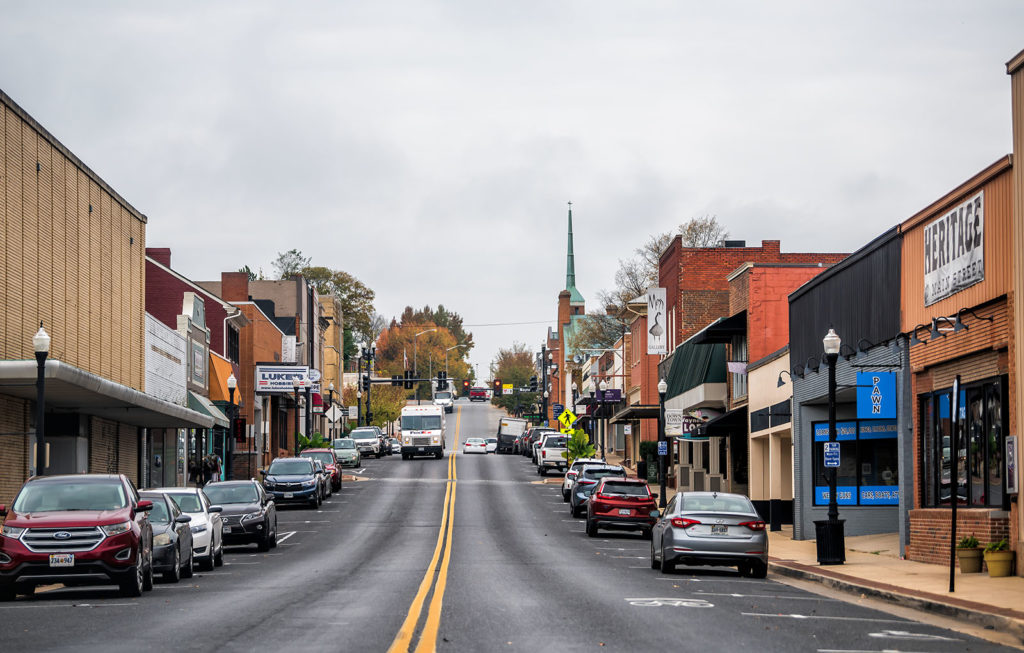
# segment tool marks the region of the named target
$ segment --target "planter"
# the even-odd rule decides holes
[[[1002,577],[1009,576],[1011,571],[1014,555],[1014,551],[992,551],[984,553],[984,557],[988,572],[990,577]]]
[[[982,569],[982,550],[979,548],[959,548],[956,550],[961,573],[980,573]]]

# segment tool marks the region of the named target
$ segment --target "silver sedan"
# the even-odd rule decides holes
[[[737,566],[742,575],[764,579],[768,566],[768,539],[764,523],[747,497],[742,495],[710,492],[686,492],[674,496],[653,528],[651,548],[651,567],[666,573],[674,572],[676,565],[696,565]]]

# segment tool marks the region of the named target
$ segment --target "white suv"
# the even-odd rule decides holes
[[[434,394],[433,403],[434,405],[443,407],[445,413],[452,413],[454,409],[454,401],[452,392],[448,391],[438,391]]]
[[[581,458],[573,461],[571,466],[566,473],[562,486],[562,496],[564,502],[568,502],[570,497],[571,491],[577,477],[582,467],[588,464],[605,464],[606,460],[599,458]]]
[[[369,427],[360,427],[352,430],[349,436],[355,443],[357,448],[361,455],[372,455],[379,459],[382,454],[380,447],[379,430],[375,427],[371,426]]]

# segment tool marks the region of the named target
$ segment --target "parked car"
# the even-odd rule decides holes
[[[379,437],[380,445],[380,449],[384,455],[391,455],[394,453],[391,446],[390,438],[385,435],[382,432]]]
[[[214,506],[222,508],[223,532],[223,542],[228,545],[256,543],[259,551],[265,551],[277,546],[277,522],[276,507],[272,498],[257,481],[251,480],[213,482],[207,485],[204,490]]]
[[[153,527],[146,517],[153,505],[150,500],[141,498],[131,481],[124,475],[81,474],[33,477],[24,483],[10,508],[0,505],[0,517],[5,517],[0,532],[0,600],[12,600],[17,592],[32,593],[36,585],[58,583],[69,585],[116,583],[124,596],[139,596],[153,586]]]
[[[658,495],[651,493],[646,481],[642,479],[606,477],[599,482],[587,503],[586,531],[588,536],[595,537],[600,529],[625,530],[639,530],[645,539],[649,539],[658,516],[656,499]]]
[[[319,498],[321,503],[332,495],[332,489],[330,481],[330,476],[324,464],[318,459],[310,459],[314,467],[314,472],[317,478],[319,485]]]
[[[578,517],[585,513],[589,499],[601,479],[607,476],[611,476],[619,478],[627,478],[626,470],[620,466],[600,464],[590,464],[585,466],[580,470],[570,495],[570,512],[573,517]]]
[[[570,497],[573,485],[579,472],[585,465],[592,464],[605,464],[606,460],[598,458],[581,458],[574,461],[566,473],[562,485],[562,496],[564,502],[568,502]]]
[[[368,427],[360,427],[352,430],[349,436],[355,443],[361,455],[366,456],[372,455],[379,459],[383,455],[380,448],[379,430],[375,427],[370,426]]]
[[[340,465],[333,449],[321,448],[307,449],[300,452],[300,457],[310,458],[319,460],[324,466],[329,476],[329,486],[332,491],[340,491],[342,484]]]
[[[392,452],[396,454],[401,454],[402,448],[400,440],[396,438],[389,438],[390,447]]]
[[[182,578],[191,578],[193,574],[193,545],[190,525],[191,517],[182,513],[177,506],[166,494],[156,491],[142,491],[140,497],[151,501],[153,505],[148,517],[153,529],[153,573],[161,573],[165,582],[176,583]]]
[[[498,448],[499,443],[497,438],[493,437],[485,438],[486,448],[486,453],[496,453]]]
[[[527,432],[520,446],[520,453],[525,456],[533,458],[533,445],[538,442],[541,436],[546,433],[557,433],[557,430],[547,427],[532,427]]]
[[[223,521],[221,515],[222,506],[213,506],[205,492],[199,488],[179,487],[156,488],[156,490],[165,494],[173,501],[181,512],[191,517],[190,528],[192,535],[193,556],[196,564],[201,570],[208,571],[223,564]]]
[[[543,435],[538,451],[537,464],[538,475],[546,476],[548,470],[563,471],[567,466],[567,459],[564,455],[567,450],[568,436],[558,433],[548,433]]]
[[[354,440],[350,438],[338,438],[333,440],[333,449],[336,457],[342,466],[348,466],[357,468],[361,466],[361,455]]]
[[[487,454],[487,444],[484,438],[469,438],[464,442],[463,449],[464,454],[474,453]]]
[[[313,460],[301,458],[280,458],[273,460],[268,469],[260,471],[264,478],[263,484],[264,488],[278,506],[291,503],[307,504],[314,509],[322,504],[321,481],[316,470]]]
[[[766,578],[769,543],[764,523],[747,497],[739,494],[704,492],[686,492],[675,495],[669,502],[664,512],[654,524],[651,547],[651,567],[670,574],[677,565],[736,565],[742,575],[758,578]]]

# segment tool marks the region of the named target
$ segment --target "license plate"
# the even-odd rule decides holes
[[[223,525],[222,532],[225,533],[230,533],[231,531],[231,526],[225,525],[224,527]]]
[[[728,535],[728,526],[726,525],[715,524],[711,526],[711,535]]]
[[[422,451],[421,452],[425,450],[425,448],[423,447],[418,447],[418,451]]]
[[[630,515],[632,511],[631,509],[619,509],[618,512],[619,515]]]
[[[287,492],[283,494],[283,498],[288,499],[292,498],[294,497],[294,493],[291,493]]]
[[[49,567],[74,567],[74,554],[50,554],[49,559]]]

